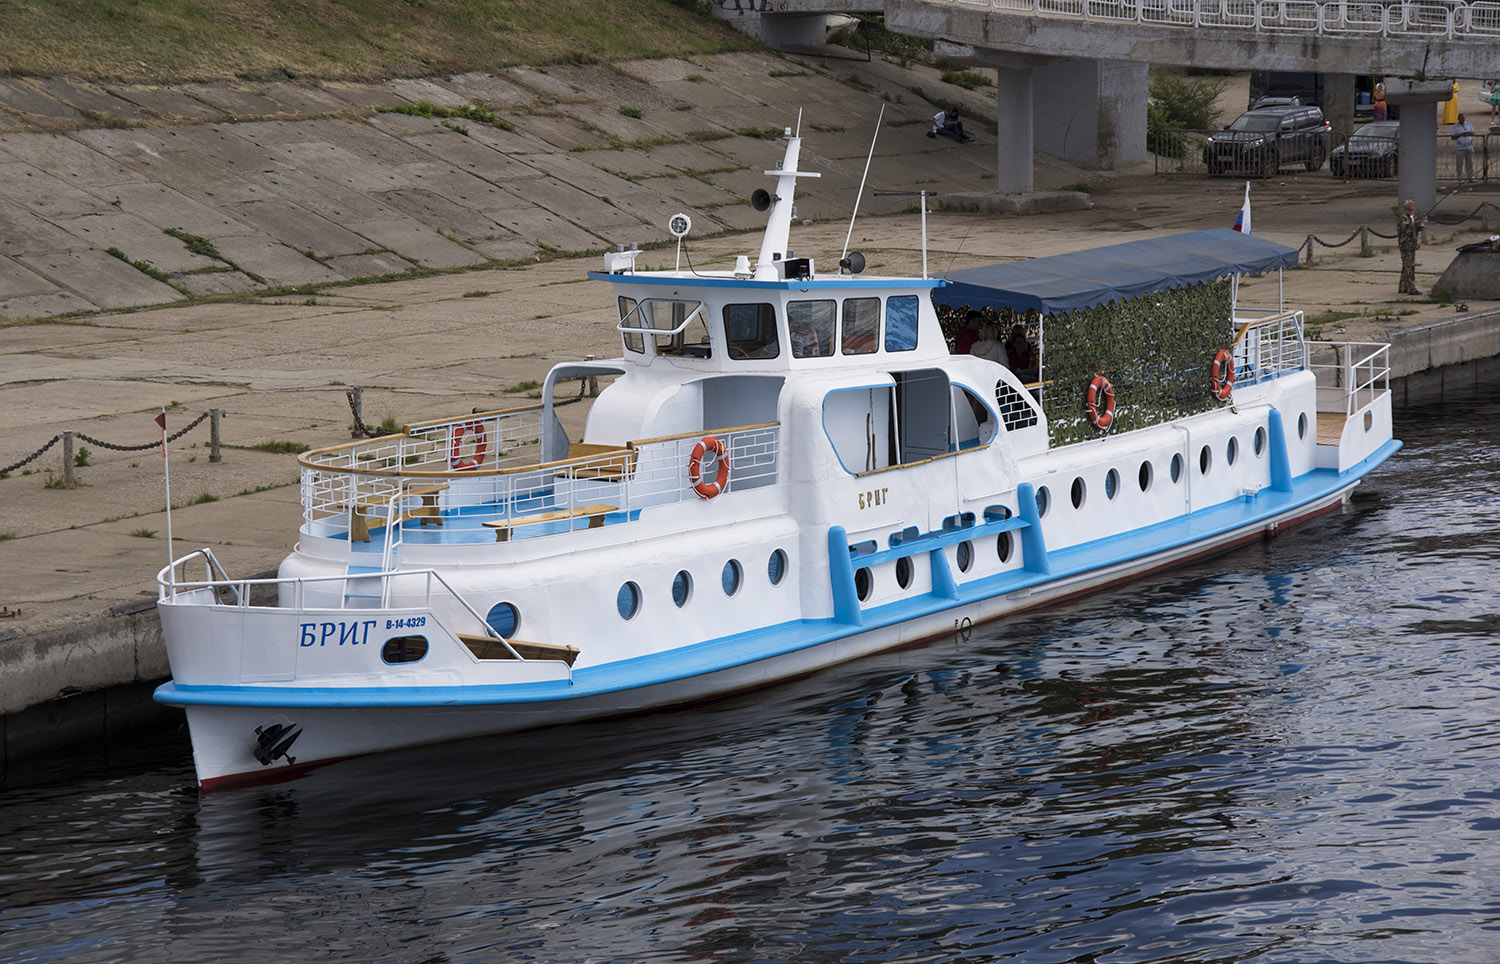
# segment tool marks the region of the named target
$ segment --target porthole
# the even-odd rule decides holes
[[[956,550],[957,564],[960,572],[968,572],[972,565],[973,561],[973,547],[971,542],[966,541],[958,544]]]
[[[899,587],[904,590],[910,586],[913,574],[913,569],[910,557],[902,557],[896,561],[896,576]]]
[[[674,604],[679,608],[685,606],[691,596],[692,584],[692,576],[685,570],[681,570],[675,576],[672,585],[672,596]]]
[[[635,582],[627,581],[620,588],[617,595],[617,610],[623,619],[630,620],[639,612],[641,601],[641,592],[639,587]]]
[[[1112,468],[1107,473],[1105,479],[1105,489],[1107,499],[1113,501],[1117,496],[1119,492],[1120,481],[1118,471]]]
[[[1140,491],[1145,492],[1150,489],[1153,479],[1153,468],[1151,462],[1148,460],[1141,463],[1138,474],[1138,482]]]
[[[855,572],[855,586],[858,600],[862,602],[866,601],[870,595],[873,587],[873,577],[869,568],[861,568]]]
[[[1297,432],[1299,440],[1305,440],[1308,424],[1308,419],[1305,412],[1299,415]]]
[[[1173,483],[1179,482],[1182,474],[1183,466],[1183,460],[1181,454],[1174,454],[1170,464],[1170,477]]]
[[[1228,441],[1226,447],[1226,464],[1231,466],[1236,463],[1238,455],[1238,441],[1236,437],[1231,437]]]
[[[725,596],[734,596],[739,590],[743,581],[743,572],[741,564],[735,558],[726,562],[721,573],[721,582]]]
[[[1012,550],[1012,542],[1011,533],[1007,531],[999,534],[997,538],[996,549],[998,558],[1001,563],[1005,563],[1009,560]]]
[[[779,585],[785,577],[787,566],[787,556],[784,550],[776,549],[771,555],[768,561],[767,572],[771,586]]]
[[[1086,498],[1086,485],[1081,477],[1075,477],[1072,483],[1070,491],[1070,496],[1072,504],[1075,509],[1081,508]]]
[[[1371,412],[1366,411],[1363,420],[1363,427],[1365,432],[1369,432],[1372,428],[1373,424],[1373,416]]]
[[[1046,516],[1050,505],[1050,494],[1049,489],[1045,486],[1041,486],[1036,489],[1035,498],[1039,518]]]
[[[428,641],[423,635],[396,636],[387,640],[382,648],[381,657],[388,664],[398,664],[414,662],[422,659],[428,651]]]
[[[1262,427],[1258,427],[1255,432],[1253,440],[1253,448],[1254,454],[1258,457],[1262,455],[1264,451],[1267,439],[1266,430]]]
[[[486,616],[486,623],[502,637],[508,639],[515,635],[519,624],[519,611],[514,605],[508,602],[500,602],[491,607]]]
[[[1200,450],[1199,462],[1200,474],[1207,475],[1211,468],[1212,454],[1209,445],[1203,445]]]

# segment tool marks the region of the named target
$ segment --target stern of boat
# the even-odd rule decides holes
[[[1317,375],[1316,436],[1316,466],[1344,473],[1374,455],[1391,442],[1394,434],[1391,393],[1389,387],[1389,344],[1314,342],[1309,344],[1311,357],[1310,369]]]

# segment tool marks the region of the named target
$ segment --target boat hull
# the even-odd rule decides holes
[[[186,709],[200,786],[206,789],[280,780],[332,761],[391,750],[640,712],[702,701],[773,684],[871,654],[958,633],[966,636],[968,627],[1102,589],[1232,549],[1341,506],[1359,480],[1351,478],[1315,497],[1255,521],[1104,566],[971,590],[972,598],[940,598],[930,594],[862,613],[862,626],[834,620],[802,620],[760,633],[754,646],[737,636],[695,645],[696,657],[673,660],[682,668],[663,673],[658,659],[625,662],[653,663],[633,675],[614,665],[581,669],[567,678],[494,685],[374,687],[247,685],[232,687],[168,683],[158,691],[157,700]]]

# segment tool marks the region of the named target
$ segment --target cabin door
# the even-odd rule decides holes
[[[950,384],[945,373],[939,370],[892,373],[897,386],[899,460],[903,463],[912,463],[950,452],[953,446]]]

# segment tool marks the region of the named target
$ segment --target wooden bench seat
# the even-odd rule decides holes
[[[449,487],[445,483],[409,487],[403,494],[403,505],[406,496],[420,496],[420,504],[404,511],[399,521],[417,520],[421,526],[431,522],[441,526],[443,522],[437,496]],[[383,509],[388,503],[388,499],[377,496],[366,496],[359,499],[350,506],[349,533],[350,541],[371,542],[370,538],[367,511],[374,509]]]
[[[569,448],[567,459],[590,459],[590,464],[566,467],[562,472],[566,477],[580,479],[595,479],[617,482],[634,471],[637,453],[631,445],[619,446],[584,443],[572,443]]]
[[[522,526],[585,517],[589,519],[589,529],[602,527],[606,513],[618,511],[618,506],[603,504],[594,504],[577,507],[571,510],[561,510],[544,513],[483,522],[481,526],[496,530],[496,542],[509,542],[511,530]]]
[[[522,659],[562,660],[572,667],[580,652],[577,647],[548,643],[539,643],[510,639],[509,644]],[[458,637],[476,657],[482,660],[507,660],[515,658],[500,640],[489,636],[459,633]]]

